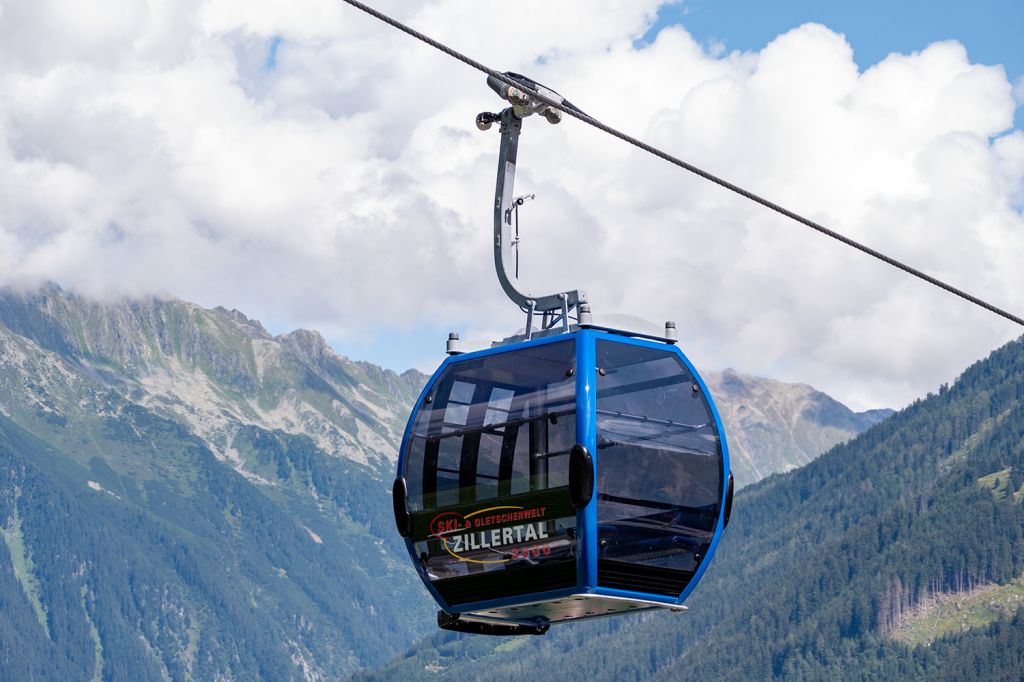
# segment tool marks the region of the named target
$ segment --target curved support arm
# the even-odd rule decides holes
[[[512,280],[508,264],[514,259],[511,214],[511,204],[513,199],[519,135],[522,129],[522,119],[509,107],[500,113],[500,130],[501,136],[494,207],[494,259],[498,279],[507,296],[518,306],[529,314],[566,312],[580,303],[587,303],[586,295],[576,290],[540,296],[533,296],[518,290]]]

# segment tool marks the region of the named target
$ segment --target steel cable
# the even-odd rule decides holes
[[[580,121],[750,200],[909,274],[1019,325],[1024,326],[1024,319],[987,302],[973,295],[870,247],[794,212],[618,130],[584,113],[575,107],[549,98],[527,86],[447,46],[379,11],[357,0],[341,0],[467,65],[506,84],[526,92],[529,96],[557,109]]]

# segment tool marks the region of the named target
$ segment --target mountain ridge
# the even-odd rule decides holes
[[[109,383],[145,388],[147,406],[187,421],[221,457],[230,453],[232,430],[245,423],[310,435],[324,448],[360,462],[395,459],[405,419],[405,406],[418,392],[422,377],[417,373],[398,374],[336,355],[319,333],[300,329],[273,337],[260,323],[235,310],[208,309],[170,297],[131,298],[108,304],[95,302],[50,284],[36,292],[0,291],[0,322],[17,335],[35,340],[41,347],[73,360],[85,371]]]

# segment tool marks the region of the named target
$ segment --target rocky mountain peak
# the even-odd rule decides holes
[[[295,354],[297,358],[311,365],[320,365],[327,357],[337,357],[319,332],[311,330],[300,329],[285,334],[279,335],[276,340]]]
[[[825,394],[806,384],[794,384],[742,374],[731,368],[719,372],[705,372],[703,376],[708,384],[727,430],[731,463],[738,485],[749,484],[773,472],[790,470],[806,464],[828,449],[853,437],[892,414],[892,410],[875,410],[857,413]]]

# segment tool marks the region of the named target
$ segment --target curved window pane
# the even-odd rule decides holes
[[[568,504],[568,455],[575,442],[575,341],[569,340],[452,362],[434,384],[427,400],[415,416],[406,454],[405,471],[409,492],[408,502],[413,515],[413,542],[432,581],[573,558],[575,547],[575,513]]]
[[[695,389],[694,377],[674,352],[599,339],[597,346],[598,373],[597,388],[598,509],[600,558],[693,573],[709,546],[718,516],[722,487],[720,438],[706,397]]]

